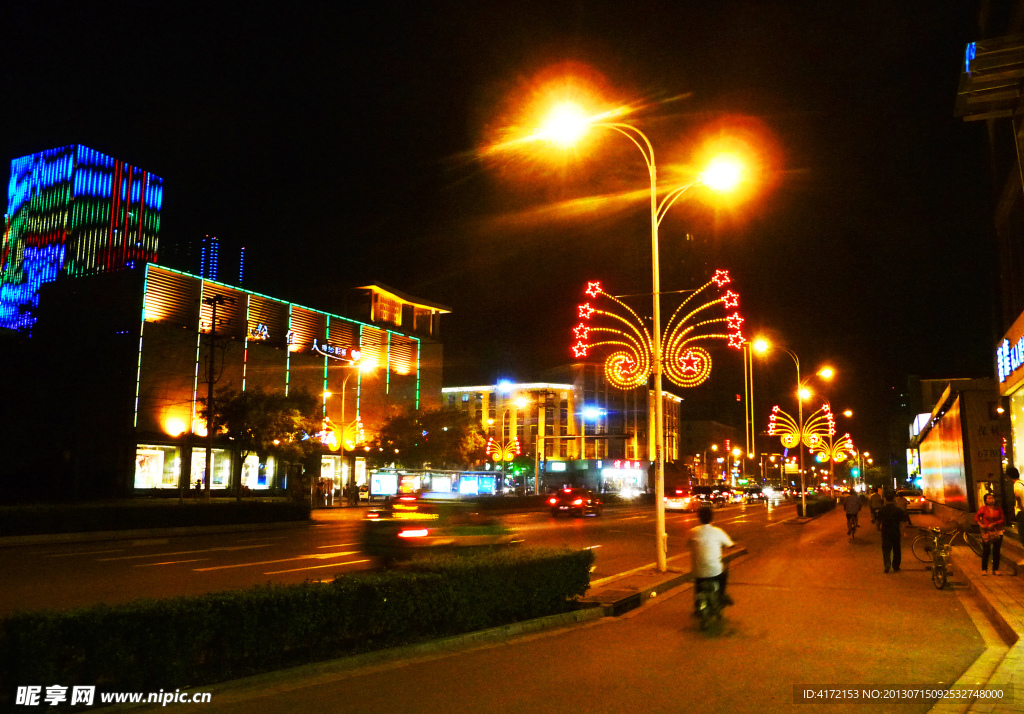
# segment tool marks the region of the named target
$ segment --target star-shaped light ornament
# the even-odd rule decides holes
[[[739,295],[731,291],[727,291],[722,297],[723,303],[726,308],[734,308],[738,306]]]
[[[588,345],[581,341],[572,346],[574,357],[578,358],[587,357]]]
[[[579,340],[584,340],[588,339],[589,327],[582,322],[573,329],[574,336]]]
[[[728,283],[732,281],[727,270],[718,269],[714,276],[711,280],[716,283],[719,288]]]
[[[729,347],[737,349],[741,349],[746,339],[742,336],[741,332],[738,331],[729,335],[728,343]]]
[[[685,374],[695,374],[698,372],[703,361],[700,355],[689,349],[683,356],[679,358],[680,367]]]
[[[744,318],[737,312],[727,317],[727,322],[730,329],[735,330],[739,330],[742,323],[744,322]]]
[[[589,303],[578,306],[578,317],[585,319],[589,319],[595,310],[591,307]]]
[[[601,285],[599,281],[589,281],[585,293],[591,297],[595,299],[602,290]]]

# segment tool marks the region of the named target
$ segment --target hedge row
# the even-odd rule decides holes
[[[154,691],[198,686],[304,663],[456,634],[567,611],[588,588],[593,551],[507,549],[461,557],[441,556],[409,563],[402,569],[380,573],[339,576],[334,582],[262,587],[200,596],[93,607],[65,612],[19,613],[0,622],[0,705],[18,686],[63,683],[92,684],[105,691]]]
[[[820,515],[831,510],[836,507],[836,500],[830,498],[822,499],[817,498],[807,500],[807,509],[808,517],[812,517]],[[802,502],[798,499],[796,502],[797,515],[803,518],[803,513]]]
[[[66,504],[0,507],[0,536],[124,530],[184,526],[200,526],[309,520],[309,505],[283,499],[272,501],[256,501],[200,503],[192,502],[181,504],[160,500],[144,503]]]

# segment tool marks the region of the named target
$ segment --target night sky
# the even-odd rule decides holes
[[[649,209],[646,200],[597,202],[585,213],[542,210],[575,198],[643,190],[648,180],[638,151],[611,131],[555,164],[518,152],[481,153],[527,104],[541,80],[570,73],[593,81],[609,104],[639,107],[629,118],[654,142],[660,172],[692,162],[704,140],[735,130],[759,142],[759,191],[737,206],[710,205],[696,197],[673,208],[662,226],[662,289],[693,288],[717,268],[731,269],[747,336],[767,332],[799,354],[805,374],[829,360],[840,372],[827,393],[835,407],[855,409],[854,423],[841,423],[865,449],[883,451],[893,388],[902,389],[909,373],[929,377],[992,377],[997,324],[993,184],[985,127],[952,117],[965,42],[979,37],[972,3],[867,1],[850,3],[676,2],[298,2],[294,3],[8,2],[0,10],[2,159],[77,142],[151,170],[166,180],[161,244],[212,233],[247,246],[246,288],[324,309],[336,309],[346,288],[375,280],[453,308],[444,325],[446,386],[535,379],[539,371],[569,361],[570,329],[586,279],[600,279],[614,294],[650,293]],[[695,391],[683,418],[727,418],[743,382],[739,354],[722,346],[713,349],[717,367],[708,385]],[[793,363],[780,352],[755,367],[756,403],[763,419],[775,401],[792,410]]]

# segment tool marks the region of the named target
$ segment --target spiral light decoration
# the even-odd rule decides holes
[[[835,433],[835,419],[828,404],[823,404],[821,408],[809,416],[804,422],[802,436],[798,422],[777,405],[773,407],[769,420],[768,431],[769,436],[779,436],[782,444],[787,449],[796,447],[801,441],[814,453],[825,436],[832,437]]]
[[[521,444],[517,436],[503,444],[497,441],[494,437],[490,437],[487,442],[485,450],[485,454],[492,457],[495,462],[508,461],[512,461],[516,456],[521,455]]]
[[[712,285],[721,288],[731,281],[727,270],[717,270],[714,277],[687,297],[667,321],[662,342],[662,361],[664,374],[679,387],[694,387],[706,381],[711,374],[712,360],[708,350],[695,344],[699,341],[713,339],[727,340],[730,347],[741,350],[744,340],[740,329],[743,319],[737,311],[731,315],[701,318],[719,303],[726,309],[737,309],[739,294],[728,290],[717,298],[701,303],[697,297]],[[605,297],[621,308],[620,312],[603,310],[588,302],[578,307],[578,316],[582,321],[572,330],[575,341],[571,349],[575,358],[586,358],[590,349],[608,346],[612,351],[605,357],[605,373],[609,382],[620,389],[630,389],[647,383],[653,368],[653,350],[650,332],[635,311],[618,298],[603,291],[600,281],[591,281],[584,292],[596,303],[598,298]],[[726,325],[729,332],[721,332],[721,325]],[[598,337],[597,341],[589,342],[592,334]]]
[[[832,461],[836,463],[840,463],[852,456],[855,450],[852,440],[848,433],[837,440],[833,440],[833,436],[830,434],[827,439],[823,438],[819,439],[810,451],[815,457],[817,461],[822,463]]]

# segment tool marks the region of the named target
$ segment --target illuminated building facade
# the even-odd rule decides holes
[[[523,455],[538,457],[546,486],[574,483],[605,491],[647,488],[647,470],[654,457],[654,442],[648,438],[654,414],[654,393],[644,386],[623,390],[608,384],[602,364],[578,363],[546,372],[551,382],[524,383],[500,382],[495,385],[443,388],[442,393],[445,406],[464,411],[480,424],[486,435],[503,443],[518,437]],[[680,397],[663,391],[665,423],[666,461],[679,459]],[[519,406],[519,400],[525,400],[526,406]]]
[[[65,277],[79,277],[133,268],[156,259],[163,191],[163,179],[148,171],[80,145],[70,145],[12,159],[2,248],[0,252],[0,327],[28,331],[34,323],[40,285]]]
[[[329,420],[341,442],[323,439],[320,476],[334,480],[336,487],[365,478],[358,454],[387,418],[402,410],[423,410],[440,407],[442,347],[430,331],[406,330],[318,310],[150,263],[137,269],[43,286],[33,344],[41,355],[53,355],[49,387],[56,394],[75,393],[58,418],[77,441],[68,450],[93,453],[79,461],[98,471],[73,477],[95,487],[72,489],[120,495],[180,489],[202,478],[205,472],[206,425],[202,412],[212,358],[215,393],[256,389],[288,395],[300,391],[319,398],[325,426]],[[224,490],[237,483],[255,491],[284,487],[290,466],[271,454],[235,463],[232,441],[219,432],[214,438],[211,488]],[[412,308],[447,311],[441,306],[410,302]],[[218,303],[214,340],[211,336],[214,300]],[[349,360],[359,350],[359,369]],[[73,359],[66,358],[73,344]]]

